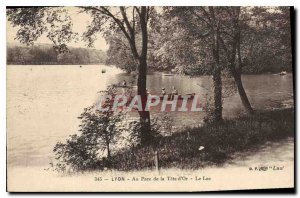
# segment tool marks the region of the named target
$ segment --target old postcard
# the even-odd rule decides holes
[[[98,6],[78,6],[74,7],[6,7],[7,60],[7,191],[12,192],[189,192],[234,190],[294,188],[294,124],[293,49],[293,7],[195,6],[180,7],[176,6],[163,7],[145,6],[120,7]]]

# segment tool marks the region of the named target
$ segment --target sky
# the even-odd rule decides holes
[[[85,30],[87,25],[91,19],[91,18],[88,14],[84,13],[78,13],[78,9],[74,7],[67,7],[73,21],[73,30],[81,35]],[[16,34],[18,30],[18,27],[13,27],[7,19],[7,42],[10,43],[19,43],[19,41],[15,40]],[[100,49],[105,51],[107,50],[109,46],[107,45],[105,40],[101,34],[97,34],[97,39],[94,44],[94,48],[96,49]],[[38,43],[45,43],[52,44],[52,42],[45,36],[47,35],[43,35],[35,42]],[[74,42],[70,43],[70,46],[75,47],[86,47],[86,43],[82,41],[81,42],[81,37],[77,43]]]

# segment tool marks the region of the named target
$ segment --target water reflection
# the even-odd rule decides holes
[[[243,75],[242,78],[243,84],[252,106],[257,109],[265,109],[274,108],[279,106],[286,101],[291,99],[293,96],[293,78],[291,73],[284,76],[268,74],[261,74],[259,75]],[[149,91],[153,94],[161,95],[161,88],[165,87],[168,94],[174,85],[180,94],[184,94],[195,93],[199,95],[202,100],[205,100],[207,94],[212,94],[212,80],[211,76],[204,76],[192,78],[183,75],[165,76],[159,72],[155,72],[152,74],[147,76],[147,86]],[[225,117],[231,117],[236,116],[244,112],[244,110],[241,101],[237,92],[232,95],[224,99],[223,105]],[[191,114],[187,114],[176,112],[176,116],[177,120],[180,125],[189,123],[195,120],[199,121],[199,117],[203,117],[203,112]],[[108,83],[116,83],[125,80],[128,82],[135,81],[135,77],[124,73],[120,73],[110,78]]]

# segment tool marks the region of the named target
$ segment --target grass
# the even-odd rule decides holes
[[[151,169],[155,168],[154,161],[155,150],[159,152],[159,164],[160,168],[174,168],[195,169],[210,165],[220,165],[230,159],[235,152],[239,152],[247,150],[263,144],[268,141],[274,141],[294,136],[294,109],[280,109],[282,110],[264,111],[256,112],[255,114],[224,121],[222,124],[218,124],[208,123],[201,127],[193,128],[187,128],[182,131],[171,136],[161,138],[159,144],[154,146],[142,147],[120,151],[113,156],[113,169],[126,171],[144,169]],[[199,149],[200,145],[205,148],[200,151]]]

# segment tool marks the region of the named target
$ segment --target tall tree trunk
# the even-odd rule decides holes
[[[220,57],[220,48],[219,44],[220,36],[219,28],[220,22],[215,16],[215,12],[214,7],[208,7],[210,15],[210,17],[212,20],[211,28],[213,37],[212,48],[214,63],[213,79],[214,89],[214,115],[213,120],[216,122],[222,122],[223,118],[222,117],[222,113],[223,109],[222,104],[222,80],[221,76]]]
[[[246,111],[251,114],[253,113],[253,110],[250,103],[242,83],[241,76],[242,69],[241,52],[240,45],[241,47],[241,33],[239,23],[240,7],[236,7],[234,12],[234,9],[232,13],[233,27],[234,35],[232,41],[232,51],[229,52],[225,45],[225,44],[224,40],[220,37],[220,41],[222,42],[224,49],[228,57],[229,61],[229,68],[237,86],[238,92],[243,105]],[[236,55],[238,59],[236,62]]]
[[[144,111],[145,109],[146,104],[147,100],[146,87],[146,77],[147,69],[146,71],[147,65],[146,61],[142,60],[139,66],[139,72],[137,85],[138,87],[138,95],[142,96],[141,97],[142,107],[143,111],[139,111],[141,126],[141,143],[142,145],[146,145],[150,144],[152,140],[151,131],[150,116],[150,112],[148,111]]]
[[[243,105],[247,112],[251,114],[253,113],[253,109],[248,98],[242,83],[241,76],[241,69],[242,71],[241,64],[241,59],[240,42],[240,30],[238,30],[237,46],[238,60],[238,65],[236,70],[236,74],[233,75],[236,83],[241,100]]]
[[[105,165],[109,168],[111,168],[111,157],[110,144],[108,143],[106,143],[107,149],[107,165]]]
[[[218,122],[222,121],[222,109],[223,111],[222,102],[222,87],[221,72],[220,68],[216,68],[213,76],[214,88],[214,107],[215,105],[214,114],[214,121]]]
[[[215,105],[214,114],[214,120],[215,122],[219,122],[222,121],[222,109],[223,111],[222,102],[222,87],[221,70],[219,56],[219,38],[218,40],[219,35],[218,30],[216,30],[214,40],[213,50],[214,62],[215,65],[214,66],[213,81],[214,85],[214,107]]]
[[[237,19],[235,22],[236,35],[235,38],[237,40],[232,42],[234,43],[233,50],[232,59],[233,59],[232,63],[233,75],[235,82],[237,86],[240,97],[241,100],[243,105],[247,112],[251,114],[253,113],[253,109],[248,98],[242,83],[241,76],[242,69],[241,50],[241,32],[239,24],[239,18],[240,8],[238,8],[238,10],[237,15],[238,13]],[[237,66],[235,68],[235,62],[236,51],[238,60]]]
[[[140,119],[142,127],[140,132],[141,138],[141,144],[144,145],[151,143],[152,139],[151,132],[150,115],[149,111],[144,111],[146,105],[147,99],[146,89],[147,69],[147,62],[148,38],[147,25],[149,16],[148,15],[148,8],[142,5],[141,8],[135,8],[138,14],[141,27],[142,37],[142,44],[141,53],[139,56],[137,49],[135,39],[135,30],[134,25],[135,27],[134,17],[133,20],[133,25],[130,25],[124,7],[120,7],[120,11],[122,15],[128,31],[126,29],[123,25],[120,25],[121,29],[128,40],[130,45],[131,50],[133,54],[134,59],[137,64],[138,68],[137,67],[138,72],[137,87],[138,87],[137,94],[141,96],[142,108],[143,110],[139,112]],[[133,10],[133,17],[134,15],[134,8]],[[116,22],[119,23],[119,21]]]
[[[237,86],[238,92],[240,96],[240,98],[244,107],[248,113],[252,114],[253,112],[253,110],[249,101],[246,93],[243,86],[241,78],[241,74],[235,73],[237,74],[233,74],[234,79]]]
[[[147,69],[147,48],[148,43],[147,22],[147,8],[142,6],[141,10],[140,19],[142,35],[142,47],[141,54],[139,60],[139,65],[138,72],[139,72],[137,85],[138,87],[138,95],[140,95],[141,96],[142,104],[143,111],[139,111],[140,119],[142,128],[141,129],[141,144],[144,145],[150,144],[152,141],[151,128],[150,119],[150,115],[149,111],[144,111],[146,105],[147,99],[146,87]]]

